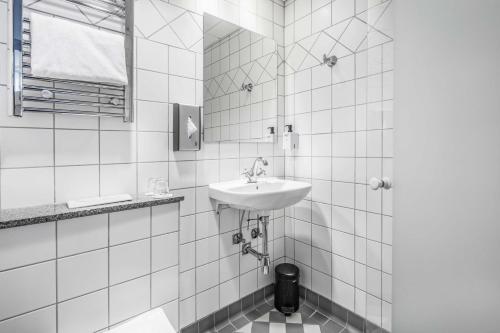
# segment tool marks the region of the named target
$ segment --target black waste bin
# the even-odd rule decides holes
[[[299,309],[299,270],[297,266],[289,263],[283,263],[275,267],[275,308],[286,315],[289,315],[295,312]]]

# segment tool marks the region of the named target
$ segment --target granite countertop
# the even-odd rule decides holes
[[[86,207],[69,209],[65,203],[59,204],[52,204],[22,208],[6,209],[0,210],[0,229],[4,229],[27,225],[43,223],[80,217],[102,214],[134,209],[161,205],[179,202],[185,199],[183,196],[175,196],[169,198],[155,199],[151,197],[137,197],[130,201]]]

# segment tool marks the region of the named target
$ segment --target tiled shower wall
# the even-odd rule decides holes
[[[305,286],[386,329],[391,330],[392,238],[392,190],[371,190],[366,184],[371,177],[392,176],[393,98],[392,78],[393,74],[393,35],[391,17],[392,1],[342,0],[287,0],[285,6],[285,46],[286,62],[285,123],[293,124],[296,131],[301,134],[299,148],[285,157],[285,173],[287,178],[303,179],[313,184],[312,191],[308,198],[286,211],[286,260],[297,263],[302,273],[302,282]],[[332,69],[322,64],[323,54],[338,56],[338,63]]]
[[[238,212],[233,210],[224,210],[220,217],[216,215],[207,194],[208,183],[238,178],[242,170],[249,167],[258,155],[269,160],[268,175],[284,176],[284,155],[277,143],[205,143],[200,152],[172,152],[172,103],[201,104],[203,80],[202,15],[204,11],[276,40],[283,58],[283,46],[284,7],[281,0],[238,1],[176,0],[135,0],[135,82],[136,122],[129,124],[117,119],[104,119],[41,114],[26,114],[21,118],[7,117],[7,71],[7,1],[0,0],[0,198],[1,208],[18,207],[57,202],[84,197],[121,193],[144,193],[148,177],[163,177],[168,179],[171,190],[186,197],[180,206],[179,262],[180,272],[180,326],[185,326],[269,283],[273,276],[263,277],[254,258],[239,255],[237,246],[232,245],[231,236],[237,226]],[[284,259],[284,212],[273,213],[270,250],[276,263]],[[279,76],[278,95],[279,123],[283,124],[284,95],[283,76]]]

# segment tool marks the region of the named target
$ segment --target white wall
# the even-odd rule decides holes
[[[291,124],[300,135],[299,149],[285,157],[285,177],[311,182],[313,187],[310,195],[294,207],[286,210],[286,259],[300,266],[303,285],[343,306],[387,330],[391,330],[392,240],[392,191],[373,191],[367,188],[367,180],[372,177],[392,176],[392,136],[393,128],[392,49],[394,44],[392,36],[392,1],[338,0],[333,1],[287,0],[285,7],[285,39],[286,69],[285,124]],[[321,64],[324,55],[336,55],[339,59],[337,65],[331,68]]]
[[[395,148],[394,301],[394,332],[498,332],[498,315],[500,307],[500,243],[499,239],[500,231],[500,130],[500,65],[500,23],[498,16],[500,5],[498,1],[425,0],[421,1],[396,1],[395,6],[396,29],[395,64],[396,127]]]
[[[231,244],[231,235],[237,227],[237,213],[227,209],[220,218],[214,214],[214,207],[208,197],[208,183],[238,178],[243,168],[248,168],[258,155],[269,160],[268,175],[284,176],[284,155],[278,144],[236,143],[206,143],[199,152],[176,152],[172,151],[172,103],[202,104],[203,77],[202,20],[204,11],[274,39],[278,44],[280,57],[283,56],[283,35],[284,9],[282,0],[247,0],[241,1],[211,0],[135,0],[135,95],[137,118],[135,123],[125,124],[119,119],[102,119],[42,114],[26,114],[21,118],[7,117],[6,60],[7,0],[0,1],[0,208],[19,207],[63,201],[84,197],[127,192],[133,194],[145,192],[148,177],[166,177],[173,192],[186,196],[180,207],[180,243],[179,250],[180,266],[180,325],[184,326],[270,283],[273,275],[263,276],[258,268],[256,259],[238,255],[239,248]],[[270,252],[277,263],[284,258],[284,219],[282,210],[274,213]],[[283,115],[283,75],[278,88],[278,108]],[[43,1],[34,3],[35,7],[43,6]]]

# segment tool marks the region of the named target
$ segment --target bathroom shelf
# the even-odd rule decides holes
[[[59,0],[61,4],[77,6],[89,13],[100,16],[103,20],[98,24],[88,24],[98,29],[108,30],[125,35],[125,41],[128,83],[127,85],[119,85],[97,82],[88,82],[84,81],[33,76],[30,72],[31,66],[31,45],[30,22],[28,15],[30,11],[40,12],[48,15],[60,17],[80,23],[86,23],[61,15],[61,10],[56,13],[51,13],[38,9],[34,9],[23,5],[23,0],[13,0],[12,8],[13,20],[13,116],[22,117],[24,112],[53,113],[122,118],[126,122],[132,122],[134,118],[132,93],[133,89],[133,4],[134,0]],[[114,24],[121,27],[120,29],[113,28],[105,24],[108,20]]]
[[[167,204],[179,202],[184,200],[183,196],[174,195],[173,197],[158,199],[150,197],[137,197],[130,201],[94,206],[69,209],[66,204],[52,204],[22,208],[4,209],[0,210],[0,229],[4,229],[35,224],[44,223],[75,218],[80,217],[103,214],[121,211]]]

